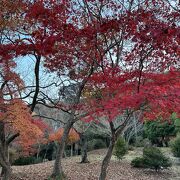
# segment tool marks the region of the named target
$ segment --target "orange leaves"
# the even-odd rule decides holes
[[[35,126],[36,126],[43,132],[48,131],[46,132],[51,132],[52,130],[52,128],[46,123],[41,119],[35,119],[31,121]]]
[[[76,142],[80,139],[79,134],[73,129],[71,129],[69,133],[68,139],[68,143],[71,143],[69,144]]]
[[[19,144],[25,147],[29,146],[37,142],[37,139],[41,138],[43,135],[43,133],[39,127],[32,123],[32,118],[28,108],[22,101],[18,99],[13,99],[8,106],[6,114],[7,114],[7,125],[11,133],[12,132],[18,132],[20,133],[20,137],[18,139]]]
[[[78,133],[73,129],[71,129],[69,133],[67,143],[70,144],[74,143],[75,142],[79,141],[80,138]],[[59,128],[55,133],[53,133],[49,136],[49,140],[52,141],[60,141],[61,137],[62,139],[64,129],[63,128]]]

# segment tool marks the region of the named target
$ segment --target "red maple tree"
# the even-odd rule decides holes
[[[76,87],[76,92],[72,103],[65,103],[61,102],[55,103],[55,107],[68,111],[69,115],[68,121],[64,129],[57,155],[53,176],[58,176],[62,174],[61,159],[65,142],[68,138],[68,134],[73,125],[80,117],[78,112],[86,112],[86,119],[91,120],[95,120],[97,116],[106,118],[109,122],[112,134],[110,146],[102,165],[100,179],[104,180],[106,176],[106,171],[116,139],[134,112],[139,111],[144,114],[144,118],[153,119],[158,116],[167,117],[174,111],[179,113],[180,102],[179,94],[180,90],[179,65],[179,44],[180,40],[179,27],[179,12],[172,8],[166,1],[161,0],[129,1],[103,0],[61,1],[58,2],[42,0],[33,2],[27,1],[22,19],[24,25],[17,29],[21,37],[16,39],[14,44],[3,44],[1,54],[8,59],[19,56],[30,55],[34,55],[38,64],[43,60],[46,68],[50,71],[57,72],[57,76]],[[116,128],[113,122],[117,116],[124,116],[124,120]],[[38,80],[36,86],[35,100],[37,97],[40,89]],[[45,99],[53,103],[52,100],[45,95]],[[34,99],[32,109],[33,111],[35,104]],[[7,48],[10,53],[4,53]],[[88,97],[83,95],[88,93]],[[37,79],[39,74],[36,74]],[[23,36],[25,34],[27,38]]]
[[[115,1],[83,1],[82,3],[76,4],[78,8],[73,9],[75,13],[83,15],[72,19],[73,24],[69,23],[67,26],[70,32],[66,41],[62,41],[57,42],[57,47],[62,50],[52,54],[46,58],[46,66],[52,71],[56,71],[61,75],[69,75],[69,79],[82,82],[86,81],[83,88],[84,91],[90,93],[89,97],[78,104],[78,108],[89,113],[86,119],[93,120],[101,116],[106,117],[110,123],[112,134],[112,141],[107,155],[110,156],[103,163],[100,179],[105,179],[106,173],[105,171],[108,165],[114,144],[119,134],[121,133],[127,122],[135,111],[140,111],[144,114],[143,119],[154,119],[157,117],[168,119],[173,111],[179,113],[179,94],[180,90],[179,65],[179,26],[177,22],[179,17],[176,12],[171,11],[169,4],[162,1],[145,1],[141,4],[137,4],[133,1],[122,4]],[[124,115],[125,111],[127,116],[123,122],[115,129],[113,122],[117,116]],[[89,72],[89,64],[93,70],[91,75],[87,78],[87,72]],[[66,48],[62,49],[62,44],[68,44]],[[111,13],[105,13],[107,9]],[[81,24],[79,29],[77,23]],[[120,7],[121,11],[117,11]]]

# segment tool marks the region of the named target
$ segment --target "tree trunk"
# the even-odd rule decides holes
[[[8,158],[9,156],[8,147],[8,143],[6,142],[5,135],[5,127],[4,122],[0,122],[0,164],[2,168],[1,176],[3,177],[2,180],[9,180],[11,176],[11,166]],[[10,140],[9,143],[11,142]]]
[[[81,156],[82,160],[81,158],[81,163],[89,163],[87,156],[87,139],[85,135],[84,134],[80,134],[81,140]]]
[[[2,170],[1,175],[3,177],[2,180],[10,180],[12,171],[11,168],[10,164],[4,166],[2,166]]]
[[[71,144],[71,156],[73,156],[73,144]]]
[[[3,177],[2,180],[9,180],[11,176],[11,170],[12,172],[11,167],[11,166],[8,159],[8,152],[6,147],[2,147],[1,145],[0,150],[0,164],[2,167],[1,176]]]
[[[69,120],[65,126],[62,138],[61,139],[57,149],[55,162],[52,175],[50,176],[53,178],[58,178],[60,177],[62,179],[65,177],[62,166],[61,162],[63,155],[63,151],[64,153],[65,146],[68,136],[69,132],[72,127],[74,123],[73,118],[69,119]]]
[[[115,144],[115,142],[114,138],[112,138],[109,146],[108,149],[107,153],[103,160],[101,167],[101,174],[100,172],[99,180],[105,180],[106,178],[107,169],[109,165],[110,160],[112,156],[113,149]]]

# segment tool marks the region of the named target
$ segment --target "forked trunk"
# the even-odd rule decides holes
[[[62,165],[61,163],[65,147],[66,142],[68,137],[69,132],[73,125],[74,124],[73,119],[70,119],[65,126],[64,130],[63,135],[57,149],[56,157],[54,166],[52,175],[50,176],[53,178],[65,179],[65,175],[63,171]]]
[[[109,165],[112,155],[114,146],[115,144],[115,140],[112,138],[109,146],[108,149],[107,153],[103,160],[101,167],[101,172],[100,173],[99,180],[105,180],[106,179],[107,169]]]

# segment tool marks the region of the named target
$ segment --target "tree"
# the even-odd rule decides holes
[[[170,144],[172,153],[174,154],[174,156],[179,158],[180,156],[180,136],[178,133],[177,136],[174,140],[172,140]]]
[[[154,121],[149,121],[145,122],[145,129],[144,127],[145,133],[151,142],[158,145],[159,146],[163,146],[163,144],[164,142],[167,147],[168,145],[168,141],[170,140],[169,136],[171,136],[175,135],[175,125],[173,121],[167,122],[169,121],[163,121],[158,120]]]
[[[81,121],[77,121],[74,125],[75,129],[79,135],[80,137],[81,154],[81,163],[88,163],[89,161],[87,155],[87,137],[86,132],[89,128],[92,125]]]
[[[153,168],[157,171],[162,168],[166,168],[171,166],[172,165],[169,159],[156,147],[151,147],[147,148],[144,148],[143,153],[143,157],[138,157],[133,160],[132,160],[131,164],[133,167],[146,168]]]
[[[128,151],[126,142],[125,141],[122,137],[119,137],[116,142],[114,149],[114,154],[118,159],[119,160],[123,159],[122,158],[127,152]]]
[[[3,179],[7,180],[10,179],[11,173],[10,163],[8,157],[8,148],[9,144],[17,140],[19,145],[26,149],[33,143],[35,139],[40,137],[42,134],[41,130],[34,124],[32,122],[31,112],[34,108],[36,103],[37,97],[38,84],[36,85],[35,90],[36,92],[32,98],[31,111],[23,101],[25,97],[29,97],[32,93],[32,92],[24,97],[22,95],[25,88],[23,81],[18,73],[15,72],[16,64],[15,60],[20,56],[24,56],[24,52],[19,45],[19,38],[23,37],[17,33],[20,28],[23,28],[24,24],[23,17],[22,15],[26,9],[26,5],[25,2],[20,0],[13,3],[9,1],[1,1],[0,4],[1,9],[0,18],[0,82],[0,114],[1,112],[0,127],[1,131],[0,136],[0,164],[2,167]],[[38,63],[36,63],[36,70],[35,74],[38,74]],[[39,76],[36,76],[37,81]]]
[[[125,1],[123,5],[116,2],[106,3],[104,1],[90,3],[92,2],[83,1],[86,2],[84,9],[87,8],[87,12],[96,20],[96,25],[99,21],[105,28],[98,34],[99,38],[103,30],[109,28],[109,33],[103,33],[102,38],[105,42],[109,55],[105,64],[101,64],[102,71],[95,73],[91,76],[91,81],[89,89],[92,89],[91,92],[98,92],[94,97],[95,101],[92,101],[92,95],[90,99],[91,106],[87,106],[86,111],[90,110],[89,115],[86,119],[89,121],[99,116],[105,116],[109,122],[112,134],[111,142],[106,156],[102,163],[101,174],[99,179],[103,180],[106,176],[106,170],[108,166],[116,139],[128,122],[130,118],[138,109],[143,113],[142,117],[152,119],[158,116],[168,117],[174,111],[179,112],[179,92],[179,71],[177,68],[179,53],[177,49],[178,40],[177,33],[180,26],[176,23],[177,19],[177,14],[168,10],[169,5],[161,1],[148,1],[140,2],[132,1],[129,3]],[[124,117],[119,125],[115,127],[114,121],[119,114],[124,114]],[[167,10],[162,12],[155,4],[155,3]],[[105,16],[106,8],[112,12]],[[113,9],[119,9],[120,6],[121,11],[117,13]],[[110,49],[108,49],[108,44],[112,45]],[[173,21],[168,21],[170,17]],[[124,46],[130,44],[129,47]],[[170,67],[174,65],[174,68]]]
[[[73,129],[72,128],[69,132],[67,142],[65,143],[70,144],[77,142],[78,140],[79,142],[80,137],[79,139],[79,134]],[[57,141],[61,140],[61,137],[62,139],[64,129],[63,128],[59,128],[56,132],[50,134],[49,139],[51,141]]]
[[[16,143],[20,146],[25,150],[28,150],[31,145],[36,143],[36,139],[41,138],[43,134],[41,130],[36,125],[32,123],[32,118],[28,108],[27,107],[21,100],[17,99],[8,100],[8,101],[0,105],[5,105],[1,109],[1,113],[0,126],[1,130],[0,139],[1,143],[0,150],[1,154],[0,159],[0,163],[3,169],[2,174],[3,172],[4,178],[4,179],[8,179],[10,177],[11,173],[10,165],[8,157],[8,148],[9,144],[13,142],[16,138]]]
[[[179,52],[177,46],[179,39],[179,26],[177,23],[177,13],[169,11],[169,5],[161,1],[145,1],[141,2],[131,1],[124,1],[124,5],[116,1],[89,1],[87,0],[75,2],[69,9],[73,8],[71,23],[66,23],[68,38],[61,41],[56,42],[56,47],[61,50],[52,53],[45,59],[46,67],[52,71],[58,72],[58,75],[66,79],[68,83],[75,87],[73,103],[69,103],[65,109],[70,110],[68,122],[65,128],[61,146],[59,148],[53,175],[56,176],[62,173],[61,164],[59,160],[62,156],[64,145],[68,132],[77,118],[76,115],[78,111],[82,111],[86,112],[86,121],[94,119],[98,116],[104,116],[109,122],[112,136],[110,145],[106,156],[103,162],[101,172],[100,179],[105,179],[106,175],[106,170],[111,157],[113,148],[117,138],[122,132],[132,115],[137,111],[141,111],[143,116],[150,119],[154,119],[158,116],[166,117],[174,111],[179,112],[179,76],[179,70],[177,69]],[[88,99],[81,100],[83,90],[91,94],[96,93]],[[114,121],[118,115],[122,116],[121,123],[115,127]],[[163,11],[158,7],[164,7]],[[81,15],[77,18],[76,14]],[[108,9],[110,13],[106,13]]]
[[[80,136],[75,129],[71,128],[69,132],[68,137],[65,143],[69,145],[71,145],[71,156],[73,153],[73,147],[72,145],[80,140]],[[63,128],[59,128],[56,132],[50,134],[49,139],[50,142],[55,142],[59,143],[59,140],[61,143],[63,135],[64,131],[63,133],[64,129]]]
[[[172,114],[171,118],[174,123],[175,127],[175,131],[177,135],[180,131],[180,118],[177,117],[176,113],[172,113]]]
[[[43,1],[25,1],[25,9],[22,19],[24,24],[17,30],[11,44],[4,43],[1,53],[2,55],[8,49],[10,55],[15,52],[13,57],[29,55],[33,56],[36,60],[35,73],[36,80],[35,89],[29,93],[34,94],[31,105],[31,111],[33,111],[38,99],[38,103],[54,108],[63,110],[67,115],[67,123],[65,124],[63,134],[58,148],[52,177],[57,177],[63,173],[61,160],[68,134],[74,123],[84,117],[88,121],[97,119],[97,116],[102,117],[108,121],[111,132],[111,140],[109,148],[102,165],[100,177],[99,179],[104,180],[106,176],[106,172],[112,153],[113,148],[118,137],[126,126],[135,112],[140,111],[143,118],[154,119],[158,116],[167,117],[173,112],[180,113],[179,106],[179,74],[178,63],[179,51],[178,47],[179,41],[179,34],[178,13],[170,8],[169,4],[162,0],[144,1],[110,1],[106,0],[60,1],[56,2]],[[52,72],[57,72],[57,76],[60,80],[58,98],[54,98],[41,89],[39,82],[39,66],[42,61],[45,67]],[[83,92],[88,92],[89,96],[84,99]]]

